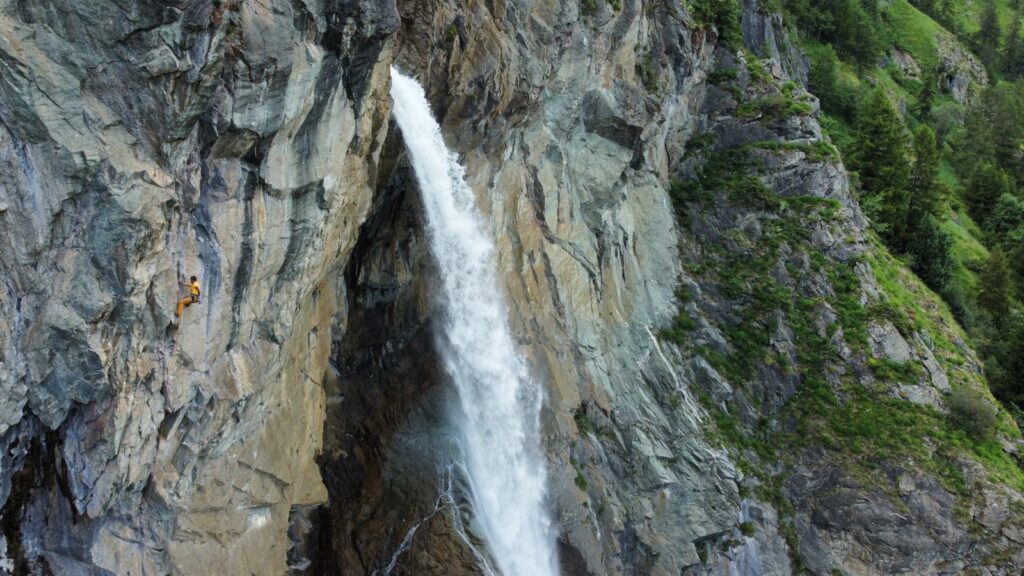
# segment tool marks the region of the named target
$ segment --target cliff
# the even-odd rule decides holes
[[[436,274],[424,240],[421,208],[399,132],[390,120],[389,66],[396,65],[421,79],[493,227],[515,337],[548,390],[543,417],[551,502],[560,530],[560,557],[565,574],[760,574],[1019,573],[1024,567],[1024,507],[1016,425],[1001,413],[999,441],[978,443],[949,423],[949,396],[970,389],[990,401],[977,360],[948,311],[871,234],[838,154],[821,134],[815,98],[804,90],[805,66],[777,17],[744,0],[739,38],[726,41],[677,1],[285,0],[145,2],[0,1],[0,459],[4,566],[15,573],[477,574],[460,486],[451,485],[452,436],[444,417],[450,393],[433,348]],[[205,296],[173,326],[179,279],[198,274]]]

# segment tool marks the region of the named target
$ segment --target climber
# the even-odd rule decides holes
[[[178,300],[176,313],[176,317],[180,318],[184,309],[192,304],[196,304],[200,302],[200,289],[197,277],[193,275],[190,278],[190,283],[185,283],[179,282],[180,285],[190,289],[190,296]]]

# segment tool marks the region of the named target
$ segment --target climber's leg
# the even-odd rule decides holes
[[[176,316],[181,318],[184,309],[192,303],[192,296],[180,299],[177,304]]]

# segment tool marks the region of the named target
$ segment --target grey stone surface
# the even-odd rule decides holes
[[[318,382],[326,368],[337,310],[339,278],[373,196],[374,165],[388,113],[386,55],[398,24],[395,6],[349,2],[0,2],[0,375],[0,492],[5,527],[18,526],[19,546],[8,545],[20,572],[87,573],[285,573],[289,509],[326,500],[314,456],[320,452],[324,394]],[[205,296],[172,328],[178,280],[198,274]]]

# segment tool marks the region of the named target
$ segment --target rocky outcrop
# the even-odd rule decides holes
[[[424,245],[419,201],[397,130],[389,122],[388,67],[394,63],[421,78],[492,224],[516,339],[549,390],[543,420],[563,571],[568,574],[950,573],[969,566],[1007,575],[1022,567],[1020,496],[967,456],[907,453],[895,438],[870,476],[859,463],[873,444],[817,416],[859,406],[861,389],[938,419],[951,386],[981,387],[975,360],[941,306],[873,241],[840,161],[815,120],[816,101],[801,88],[807,68],[776,17],[745,0],[740,29],[749,51],[722,45],[714,31],[697,26],[680,2],[560,2],[269,0],[257,2],[104,3],[0,2],[0,281],[0,491],[3,562],[17,572],[38,573],[476,574],[479,541],[468,518],[446,414],[449,397],[433,348],[433,264]],[[205,297],[173,327],[177,280],[198,273]],[[893,284],[912,287],[916,325],[887,296]],[[849,458],[834,444],[851,438],[866,447]]]
[[[952,37],[940,36],[937,40],[939,63],[936,71],[940,89],[949,94],[959,103],[965,103],[969,101],[975,96],[973,89],[977,86],[983,86],[988,84],[988,73],[983,65],[979,60]]]

